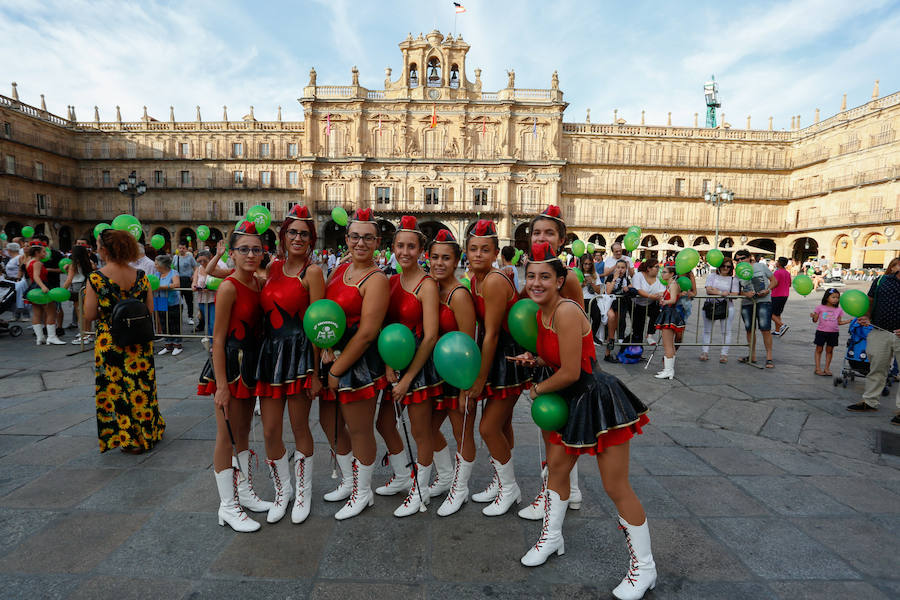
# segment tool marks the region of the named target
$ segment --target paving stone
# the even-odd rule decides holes
[[[654,515],[654,518],[687,516],[689,512],[669,491],[660,484],[656,477],[646,476],[632,476],[629,481],[647,513]],[[592,505],[601,504],[605,510],[596,514],[602,516],[616,517],[618,513],[613,502],[609,499],[604,490],[600,478],[592,479],[585,488],[589,493],[586,497],[586,501]],[[590,512],[585,512],[584,516],[595,516]],[[584,504],[581,511],[585,510]]]
[[[618,584],[624,574],[628,556],[622,533],[618,529],[618,521],[613,517],[600,518],[592,517],[585,518],[574,512],[568,512],[563,526],[566,554],[552,557],[540,568],[524,568],[520,563],[520,559],[538,539],[542,525],[540,521],[525,522],[519,519],[525,542],[520,544],[496,542],[494,558],[487,557],[477,563],[480,570],[490,569],[498,559],[511,561],[512,576],[508,577],[510,581],[523,580],[532,585],[587,583],[609,591]],[[473,573],[474,577],[462,577],[463,581],[485,581],[484,577]]]
[[[44,600],[54,600],[68,598],[73,590],[81,583],[81,579],[77,577],[68,575],[21,575],[0,573],[0,587],[3,591],[4,597],[12,599],[37,598]]]
[[[794,475],[847,475],[845,471],[834,466],[822,457],[809,455],[796,450],[760,450],[755,453],[763,459]]]
[[[393,600],[400,598],[407,600],[426,599],[425,587],[420,585],[387,584],[379,583],[354,583],[332,582],[318,582],[313,588],[309,596],[310,600],[345,600],[349,598],[365,598],[375,600]]]
[[[897,529],[886,529],[879,523],[863,517],[854,517],[844,518],[798,518],[792,520],[799,528],[832,550],[861,572],[873,577],[898,578],[898,558],[896,554],[886,550],[896,543]]]
[[[859,574],[834,553],[783,519],[769,517],[753,518],[741,517],[737,518],[707,518],[701,519],[715,535],[740,556],[742,562],[761,578],[773,580],[792,579],[860,579]]]
[[[118,546],[141,527],[148,517],[140,513],[121,514],[79,511],[59,518],[51,522],[40,531],[26,539],[16,547],[16,551],[0,560],[0,571],[6,572],[43,574],[48,573],[85,573],[91,571]],[[141,555],[153,554],[144,547]]]
[[[325,545],[337,521],[332,518],[309,518],[304,523],[295,525],[290,521],[290,508],[281,521],[275,524],[265,523],[264,514],[257,519],[263,524],[259,535],[240,535],[234,536],[210,568],[210,573],[246,577],[273,579],[313,578],[316,574]]]
[[[772,514],[766,507],[724,477],[673,476],[675,477],[658,477],[657,481],[665,487],[677,501],[683,505],[692,513],[699,516],[756,516]]]
[[[788,408],[776,407],[771,414],[760,432],[765,437],[790,443],[797,443],[804,424],[809,416],[809,412]]]
[[[680,447],[635,447],[631,449],[631,453],[651,474],[658,475],[715,475],[713,470],[689,451]]]
[[[95,378],[93,370],[81,369],[64,369],[45,372],[42,375],[44,386],[47,390],[66,388],[79,385],[95,385]]]
[[[464,512],[445,518],[436,517],[431,524],[431,535],[432,545],[430,556],[431,571],[435,579],[442,581],[481,581],[485,582],[522,581],[527,574],[519,562],[522,553],[526,552],[529,543],[524,533],[535,526],[540,529],[540,522],[526,522],[517,517],[512,518],[513,512],[502,517],[489,518],[480,514],[480,508],[485,505],[470,502],[468,519],[460,519]],[[477,508],[479,513],[472,519],[471,508]]]
[[[401,519],[392,517],[353,518],[337,523],[323,553],[318,576],[322,579],[362,579],[371,580],[418,581],[424,578],[427,554],[425,542],[429,537],[429,520],[424,514]],[[396,539],[404,539],[404,544],[397,544]],[[485,527],[481,533],[486,537]]]
[[[3,430],[4,434],[35,435],[52,435],[88,420],[94,421],[90,416],[83,414],[59,413],[49,413],[39,415],[26,419],[8,427]],[[93,421],[94,431],[96,436],[96,425]]]
[[[41,440],[43,436],[21,435],[12,435],[0,434],[0,456],[5,456],[18,451],[37,441]]]
[[[50,522],[57,513],[49,511],[0,508],[0,537],[3,541],[3,545],[0,549],[0,556],[12,551],[15,545],[30,535],[38,531]]]
[[[783,476],[734,476],[729,479],[778,513],[789,516],[840,515],[847,515],[855,512],[851,507],[836,501],[801,478],[785,475]]]
[[[157,598],[176,599],[183,598],[189,591],[191,587],[191,582],[186,580],[172,580],[102,576],[97,576],[84,582],[69,596],[70,600],[93,600],[99,598],[115,598],[119,600],[143,600],[147,598]]]
[[[727,447],[732,445],[728,439],[722,436],[715,430],[693,425],[691,426],[667,426],[662,428],[665,433],[679,445],[687,447]]]
[[[783,470],[768,462],[755,456],[752,452],[737,448],[695,448],[691,451],[717,470],[729,475],[759,475],[784,474]]]
[[[808,482],[837,500],[863,513],[900,513],[900,495],[891,492],[883,487],[865,479],[857,477],[839,477],[813,476],[804,479]]]
[[[214,441],[198,440],[185,440],[177,439],[155,450],[147,460],[143,463],[146,468],[155,468],[171,470],[202,470],[208,468],[212,463]]]
[[[243,580],[214,580],[204,579],[202,580],[194,581],[192,589],[184,600],[203,600],[207,599],[226,600],[267,599],[292,600],[306,600],[309,596],[311,584],[307,581],[298,580],[278,582]]]
[[[843,598],[847,599],[854,598],[870,600],[889,600],[887,596],[868,583],[859,581],[785,581],[781,582],[773,582],[769,585],[774,591],[779,599],[788,600],[819,600],[825,598]]]
[[[432,600],[481,600],[488,597],[494,600],[520,600],[524,598],[537,598],[551,600],[594,600],[602,594],[608,594],[612,587],[607,588],[591,585],[580,585],[568,583],[548,583],[544,584],[536,583],[502,582],[500,583],[428,583],[427,588],[427,599]],[[548,563],[532,571],[541,571],[546,569]]]
[[[157,513],[144,523],[141,529],[118,547],[103,563],[98,569],[99,573],[109,574],[197,578],[206,572],[209,566],[221,551],[236,534],[227,526],[219,527],[214,510],[206,513]],[[147,552],[151,548],[164,548],[166,552]]]
[[[641,435],[633,437],[632,445],[653,446],[670,446],[676,443],[658,427],[654,426],[652,423],[643,428]]]
[[[693,600],[700,599],[733,600],[775,600],[775,595],[765,584],[754,582],[699,582],[685,581],[679,578],[667,578],[661,580],[653,592],[653,598],[669,600]],[[650,600],[651,596],[649,594],[644,597]]]
[[[76,506],[85,498],[95,492],[121,472],[109,469],[96,470],[78,469],[56,469],[45,474],[0,499],[0,505],[9,507],[58,509]]]
[[[49,471],[50,467],[38,467],[22,465],[0,465],[0,497],[3,497],[17,489],[40,477]],[[0,506],[4,503],[2,498],[0,498]]]
[[[44,385],[41,376],[36,374],[30,375],[21,374],[13,378],[6,378],[0,386],[0,397],[18,396],[24,396],[36,392],[44,391]]]
[[[651,518],[650,525],[653,553],[661,580],[674,579],[684,579],[698,581],[746,581],[753,578],[734,553],[713,537],[695,519],[665,519]]]
[[[168,499],[172,491],[191,476],[189,472],[177,471],[166,471],[150,469],[127,470],[81,503],[80,508],[124,512],[156,509]]]
[[[37,438],[36,442],[0,460],[0,464],[40,465],[55,467],[64,464],[77,457],[88,452],[97,452],[97,442],[84,438],[53,436],[41,439]]]
[[[690,386],[692,390],[698,393],[703,394],[736,400],[750,400],[753,398],[733,385],[721,384],[715,384],[713,385],[694,385]],[[718,360],[713,354],[710,359]]]
[[[208,511],[213,513],[218,509],[219,500],[212,468],[196,472],[179,487],[173,490],[169,501],[165,505],[166,510],[189,512],[203,512]],[[258,490],[263,497],[263,490]]]
[[[697,393],[688,388],[671,388],[653,405],[653,413],[659,411],[663,412],[676,413],[680,418],[693,420],[701,416],[720,399],[718,397]]]
[[[733,400],[724,398],[719,400],[700,416],[702,422],[712,423],[726,429],[753,434],[757,434],[768,418],[773,408],[748,401]]]

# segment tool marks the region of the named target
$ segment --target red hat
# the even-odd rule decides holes
[[[557,205],[549,205],[546,209],[540,213],[541,218],[542,217],[553,219],[558,221],[563,222],[561,215],[561,208]]]
[[[495,223],[492,220],[482,219],[477,221],[468,234],[472,237],[498,237]]]
[[[403,215],[400,220],[400,226],[397,231],[407,231],[422,234],[421,230],[419,229],[417,224],[417,220],[415,216],[407,215]]]
[[[446,229],[442,229],[438,231],[438,232],[433,241],[433,243],[440,243],[453,244],[459,246],[459,243],[450,231]]]
[[[286,218],[291,219],[309,221],[313,220],[310,214],[308,207],[305,205],[295,204],[291,209]]]
[[[559,259],[548,242],[539,242],[532,245],[531,252],[530,262],[535,263],[545,263],[553,261],[558,261]]]
[[[375,221],[373,210],[370,208],[363,209],[357,209],[353,217],[352,221],[365,222],[370,222],[374,223]]]
[[[251,221],[244,220],[235,228],[234,233],[239,233],[243,235],[260,235],[257,231],[255,224]]]

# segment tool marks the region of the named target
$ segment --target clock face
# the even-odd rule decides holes
[[[433,100],[436,100],[440,98],[441,94],[440,90],[435,89],[431,89],[428,93],[429,98]]]

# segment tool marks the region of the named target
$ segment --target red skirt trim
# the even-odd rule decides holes
[[[228,387],[232,396],[237,399],[246,399],[256,397],[255,391],[251,389],[243,383],[243,380],[239,378],[236,381],[229,383]],[[215,381],[206,381],[208,382],[198,384],[198,395],[202,395],[206,396],[215,394],[217,389]]]
[[[558,433],[552,432],[550,436],[550,443],[564,446],[567,454],[572,455],[596,455],[601,453],[612,446],[620,445],[630,440],[635,435],[642,433],[642,427],[649,423],[649,419],[646,414],[642,414],[636,422],[626,426],[609,430],[597,436],[597,444],[584,447],[575,447],[565,445]]]
[[[482,399],[491,400],[499,400],[511,398],[516,399],[524,391],[530,389],[531,385],[530,381],[527,382],[506,387],[495,388],[487,384],[482,395]]]
[[[442,396],[435,399],[433,410],[437,411],[444,410],[456,410],[459,406],[459,398],[457,394],[453,396]]]
[[[403,405],[418,404],[435,399],[443,393],[443,382],[441,382],[436,384],[408,392],[401,401]]]
[[[667,323],[668,324],[655,325],[656,330],[667,329],[677,332],[682,332],[685,330],[685,326],[677,326],[673,324]]]
[[[284,398],[298,394],[302,391],[311,389],[311,385],[310,376],[306,376],[281,385],[275,385],[265,382],[258,382],[255,389],[255,395],[261,397]]]
[[[342,404],[348,404],[354,402],[366,400],[376,397],[378,391],[385,389],[387,385],[386,377],[382,376],[374,380],[372,384],[358,389],[338,390],[336,394],[333,390],[327,389],[323,389],[322,394],[322,398],[327,401],[335,401],[336,399]]]

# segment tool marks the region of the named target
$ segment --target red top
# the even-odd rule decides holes
[[[459,330],[455,314],[453,310],[450,306],[450,302],[454,293],[461,288],[465,287],[461,285],[458,285],[449,292],[446,303],[442,301],[439,306],[439,334],[442,335],[446,333]]]
[[[260,304],[268,319],[268,325],[273,329],[278,330],[284,326],[286,318],[294,321],[297,327],[302,327],[302,318],[310,303],[309,293],[301,281],[301,275],[307,270],[305,265],[298,275],[292,276],[285,275],[283,269],[286,261],[276,259],[269,268],[269,277],[260,294]]]
[[[243,342],[248,336],[256,336],[259,331],[259,324],[262,318],[262,310],[260,304],[260,292],[258,287],[251,288],[230,275],[226,280],[231,280],[236,290],[236,296],[230,314],[227,336]],[[254,277],[254,286],[258,285]]]
[[[35,265],[42,267],[41,261],[36,259],[29,262],[26,266],[26,274],[28,279],[34,281],[34,269]]]
[[[561,368],[559,341],[557,332],[552,329],[554,324],[555,314],[551,319],[551,327],[544,327],[542,320],[542,314],[539,309],[536,316],[538,328],[537,341],[537,351],[539,356],[549,365],[556,369]],[[592,337],[591,329],[582,337],[581,360],[581,370],[588,373],[592,373],[592,359],[596,360],[596,352]]]
[[[499,271],[490,271],[485,277],[485,279],[495,273],[501,275],[504,281],[508,283],[513,292],[512,297],[507,300],[502,320],[502,326],[504,330],[508,331],[507,316],[511,308],[518,300],[518,294],[511,280],[503,273]],[[485,316],[485,301],[482,295],[479,294],[477,288],[477,279],[473,277],[470,283],[475,307],[476,317],[479,323],[484,324]]]
[[[389,305],[387,313],[387,322],[392,323],[400,323],[406,326],[419,338],[423,337],[424,333],[423,312],[422,305],[416,294],[424,282],[429,276],[424,274],[417,284],[413,292],[406,291],[402,286],[400,273],[390,276],[390,292]]]
[[[363,298],[359,288],[370,275],[380,270],[374,268],[363,276],[356,285],[350,285],[344,282],[344,276],[351,263],[347,262],[337,268],[326,286],[324,297],[339,304],[345,313],[347,327],[355,326],[360,322]]]
[[[790,295],[791,275],[785,268],[780,268],[775,270],[773,275],[776,280],[776,286],[772,289],[771,296],[774,297],[786,297]]]

